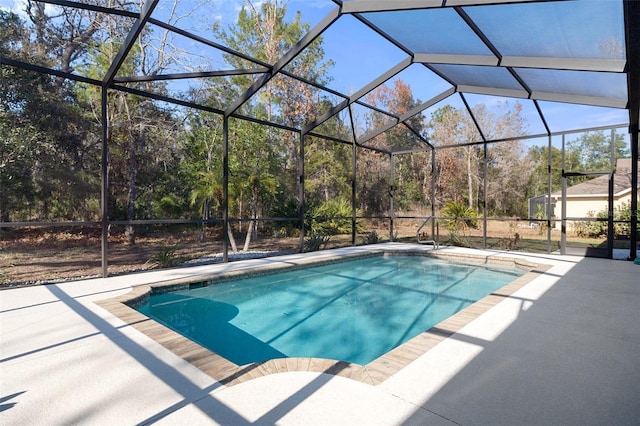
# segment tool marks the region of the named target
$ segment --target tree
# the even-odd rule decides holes
[[[98,198],[99,178],[92,167],[97,152],[93,136],[95,129],[85,115],[76,98],[71,84],[63,84],[58,80],[46,75],[0,65],[0,91],[2,102],[0,106],[0,131],[4,145],[0,158],[0,186],[0,214],[5,221],[10,219],[9,212],[23,220],[80,219],[93,220],[98,213],[94,201]],[[30,37],[28,25],[13,13],[0,11],[0,54],[26,61],[47,64],[53,62],[49,52],[39,46],[37,40]]]
[[[108,109],[110,128],[110,212],[112,217],[129,221],[169,214],[179,214],[180,206],[186,205],[188,190],[176,195],[172,193],[178,182],[175,176],[166,172],[178,166],[181,155],[178,142],[181,127],[173,110],[165,105],[150,99],[126,94],[119,91],[113,91],[109,93]],[[182,66],[188,62],[184,53],[174,45],[170,31],[151,27],[142,31],[118,71],[118,76],[151,76],[163,73],[178,64]],[[109,17],[99,22],[99,26],[88,45],[84,61],[76,67],[89,76],[101,80],[110,67],[122,44],[128,30],[122,27],[123,21]],[[146,81],[128,84],[132,87],[162,94],[168,94],[168,83]],[[100,119],[97,107],[101,94],[98,88],[90,88],[79,93],[93,107],[96,120]],[[169,23],[174,25],[193,16],[193,10],[180,15],[177,10],[181,0],[174,0],[167,19]],[[136,233],[134,226],[129,224],[125,231],[130,245],[135,244]]]
[[[215,35],[231,48],[244,53],[257,60],[273,65],[300,40],[305,33],[309,31],[309,25],[301,21],[301,13],[297,13],[291,22],[285,22],[287,1],[269,0],[264,2],[258,7],[248,0],[241,10],[236,23],[226,29],[214,28]],[[283,75],[277,75],[261,90],[260,95],[255,97],[243,107],[245,112],[266,120],[278,122],[293,127],[300,128],[314,117],[317,110],[319,91],[315,87],[298,80],[292,79]],[[286,162],[277,175],[280,186],[291,188],[287,192],[297,199],[300,182],[296,177],[298,173],[299,157],[298,140],[294,133],[279,134],[280,138],[275,137],[276,133],[270,131],[266,140],[258,142],[279,151]],[[327,82],[326,72],[332,63],[325,60],[320,36],[287,65],[288,71],[305,79],[322,84]],[[257,64],[244,58],[225,53],[225,60],[236,69],[254,68]],[[249,75],[231,77],[230,82],[233,87],[233,93],[241,93],[253,83]],[[296,182],[292,188],[290,182]]]
[[[444,199],[459,202],[464,201],[464,188],[467,183],[464,161],[460,161],[464,153],[460,150],[447,148],[436,151],[436,158],[434,186],[432,190],[435,196],[434,203],[438,207],[444,204]],[[464,137],[465,133],[464,128],[470,128],[465,122],[465,117],[462,111],[448,105],[446,105],[432,112],[429,124],[430,140],[435,146],[442,147],[466,142],[470,139]]]
[[[551,146],[551,191],[556,191],[561,188],[562,180],[562,172],[607,171],[611,168],[611,144],[610,137],[601,131],[582,133],[576,138],[565,143],[564,162],[561,149]],[[527,188],[527,197],[534,197],[548,192],[548,180],[549,150],[547,146],[534,146],[529,148],[525,161],[533,164],[532,171]],[[614,152],[615,158],[625,158],[630,156],[622,135],[616,133],[614,140]],[[576,184],[594,178],[587,176],[574,176],[571,183]]]
[[[327,202],[332,199],[342,197],[350,191],[351,171],[351,155],[352,147],[349,145],[331,142],[324,139],[314,139],[310,140],[305,149],[305,191],[311,204]]]
[[[77,63],[84,55],[96,36],[101,32],[111,19],[108,15],[90,10],[65,7],[58,8],[48,12],[44,3],[33,0],[27,0],[26,11],[33,25],[35,34],[35,44],[37,48],[38,56],[42,58],[47,57],[49,63],[64,72],[73,72]],[[96,5],[110,7],[116,7],[115,3],[122,8],[131,9],[130,5],[123,1],[115,1],[95,0]],[[57,79],[59,84],[63,83],[63,79]]]
[[[421,195],[417,187],[422,181],[419,174],[423,171],[424,163],[415,160],[424,157],[412,156],[396,157],[394,174],[395,182],[389,182],[391,162],[377,151],[363,149],[358,151],[358,175],[360,203],[364,211],[369,214],[378,214],[389,208],[387,193],[391,185],[399,189],[398,203],[400,208],[412,208],[411,204],[419,201]],[[400,124],[371,140],[363,143],[367,146],[393,151],[397,150],[427,148],[418,135],[424,133],[425,127],[423,115],[418,115],[408,120],[407,124]],[[419,101],[413,98],[410,86],[400,79],[396,79],[392,86],[383,84],[364,97],[368,103],[396,115],[404,115],[418,105]],[[391,117],[378,111],[372,110],[364,117],[365,128],[361,131],[365,133],[387,124]]]
[[[602,131],[589,132],[581,133],[579,137],[571,141],[567,142],[567,150],[571,152],[575,152],[582,171],[608,171],[611,167],[611,152],[613,147],[614,158],[626,158],[630,156],[629,151],[623,138],[622,134],[616,133],[612,144],[611,138]]]
[[[257,220],[264,212],[269,210],[278,190],[278,185],[276,177],[283,168],[284,159],[270,145],[264,142],[269,141],[268,130],[263,126],[238,120],[231,120],[230,125],[229,146],[230,154],[229,166],[230,180],[229,185],[231,193],[235,200],[235,214],[241,218],[247,216],[250,220],[246,230],[244,251],[247,251],[252,237],[257,235]]]
[[[533,146],[528,149],[525,160],[530,165],[531,169],[526,195],[529,198],[548,193],[549,189],[548,177],[549,163],[549,150],[548,146]],[[551,191],[555,191],[561,188],[562,162],[562,153],[560,149],[551,146],[551,162],[552,184]]]
[[[487,194],[484,194],[485,180],[485,157],[483,145],[464,145],[460,147],[437,150],[436,169],[437,167],[436,192],[446,199],[460,202],[464,200],[470,209],[479,209],[482,205],[480,200],[486,198],[488,208],[492,208],[492,213],[514,215],[521,212],[528,178],[519,165],[524,155],[521,144],[518,140],[511,140],[490,145],[486,162]],[[494,105],[490,110],[486,105],[480,104],[472,108],[475,123],[466,111],[456,109],[448,105],[437,110],[432,115],[430,126],[430,139],[440,147],[482,141],[476,122],[486,140],[506,139],[523,135],[526,128],[526,120],[522,117],[520,104],[511,105],[508,101]]]

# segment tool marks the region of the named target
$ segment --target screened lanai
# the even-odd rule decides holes
[[[290,13],[283,20],[300,24],[272,51],[254,49],[229,14],[204,27],[198,19],[221,12],[218,2],[146,1],[137,6],[124,1],[27,1],[21,31],[31,31],[21,39],[5,29],[0,52],[5,113],[20,116],[27,105],[11,92],[21,88],[15,81],[49,77],[53,85],[76,84],[75,98],[84,99],[94,122],[93,143],[100,151],[91,173],[100,181],[93,214],[60,215],[56,220],[43,220],[43,215],[11,212],[25,209],[14,180],[4,179],[0,229],[8,232],[31,227],[82,227],[88,224],[99,230],[101,275],[109,275],[110,239],[116,229],[168,225],[217,226],[224,262],[235,248],[232,227],[257,232],[260,223],[286,224],[301,251],[310,237],[321,239],[312,223],[334,220],[345,222],[350,231],[346,244],[358,245],[361,234],[394,241],[403,228],[412,239],[441,240],[447,226],[474,222],[479,247],[490,248],[492,219],[507,223],[508,235],[494,239],[510,251],[530,231],[541,236],[542,251],[572,252],[571,233],[588,234],[596,224],[601,227],[599,246],[612,259],[616,236],[624,240],[625,259],[637,258],[638,150],[638,122],[640,118],[640,3],[629,0],[338,0],[316,1],[314,14],[291,15],[303,2],[280,2]],[[195,217],[182,211],[172,216],[168,207],[160,215],[154,202],[140,202],[140,187],[132,196],[132,183],[144,177],[132,171],[142,163],[142,154],[131,155],[118,166],[115,157],[127,144],[121,128],[123,98],[147,99],[148,105],[169,105],[159,115],[172,113],[173,124],[165,128],[139,120],[137,126],[168,134],[181,122],[183,134],[193,133],[197,121],[220,166],[210,178],[212,194],[201,208],[213,213]],[[604,202],[578,218],[567,214],[567,189],[596,176],[609,176]],[[281,205],[265,214],[264,201],[237,193],[276,186],[277,170],[258,176],[243,170],[274,155],[271,147],[282,145],[278,160],[288,184],[271,192],[271,205]],[[231,2],[239,20],[266,31],[273,17],[256,2]],[[614,190],[621,179],[628,179],[627,217],[615,216]],[[319,209],[311,191],[321,200],[348,199],[347,213]],[[572,157],[592,146],[593,137],[599,141],[598,161],[575,163]],[[515,196],[543,200],[539,211],[526,211],[527,205],[508,207]],[[536,191],[530,193],[532,177],[516,182],[528,168],[541,168]],[[149,133],[139,132],[128,141],[154,151]],[[471,216],[444,210],[448,202],[457,202],[475,213]],[[150,187],[179,170],[166,167],[155,178],[146,176]],[[441,181],[461,176],[461,190],[451,190]],[[129,206],[112,200],[114,192],[129,193]],[[626,176],[615,171],[619,159],[630,159]],[[19,155],[9,145],[2,167]],[[240,143],[251,139],[262,141],[239,153]],[[39,42],[51,49],[50,54],[35,54]],[[421,169],[408,181],[404,173],[410,167]],[[310,62],[331,70],[326,73],[311,69]],[[275,30],[264,41],[286,37]],[[457,236],[469,237],[471,231],[455,230]],[[539,163],[524,156],[537,151]],[[559,203],[552,216],[552,199]],[[116,176],[117,166],[128,172]],[[286,212],[283,205],[288,199],[292,204]],[[176,162],[186,164],[185,153]],[[338,169],[335,158],[345,159]],[[320,155],[332,150],[334,158]],[[365,232],[373,222],[377,230]],[[243,182],[255,182],[249,190]]]

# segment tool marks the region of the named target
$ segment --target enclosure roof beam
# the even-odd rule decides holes
[[[258,60],[228,47],[192,33],[183,29],[174,26],[168,23],[158,20],[154,18],[150,18],[148,22],[182,36],[214,48],[229,54],[256,64],[262,67],[271,68],[270,64],[263,61]]]
[[[551,69],[560,70],[592,71],[620,73],[624,71],[627,61],[623,59],[608,59],[586,58],[569,58],[547,57],[508,56],[503,56],[499,65],[504,67],[521,68]]]
[[[103,87],[107,87],[111,86],[116,75],[143,29],[149,19],[159,0],[145,0],[140,11],[140,17],[135,21],[124,42],[115,57],[103,78],[102,83]]]
[[[393,1],[383,0],[354,0],[343,2],[343,9],[344,13],[357,13],[402,10],[411,10],[429,8],[440,8],[443,4],[443,0],[397,0]]]
[[[365,144],[362,144],[356,143],[357,146],[365,149],[380,153],[387,155],[391,155],[392,153],[392,151],[387,150],[377,147],[369,146]]]
[[[519,56],[468,55],[457,54],[416,53],[413,60],[418,63],[429,64],[434,64],[482,66],[496,66],[514,68],[523,68],[584,71],[607,72],[621,73],[625,71],[626,60],[622,59],[570,58],[535,57]]]
[[[411,65],[413,61],[411,57],[407,57],[391,68],[350,96],[350,104],[361,98],[387,81],[404,70]]]
[[[349,100],[345,99],[345,100],[336,105],[331,107],[328,111],[318,117],[313,121],[309,123],[302,129],[302,133],[305,134],[309,133],[316,128],[331,118],[345,109],[350,105]]]
[[[62,78],[98,86],[102,85],[102,81],[83,76],[33,64],[5,57],[0,54],[0,65],[7,65],[38,73],[50,75]]]
[[[325,135],[313,132],[309,132],[306,136],[309,136],[327,140],[335,142],[350,145],[354,144],[353,143],[353,141],[348,141],[340,138],[327,135]]]
[[[203,105],[166,96],[154,93],[114,84],[112,88],[123,92],[160,101],[208,112],[220,115],[224,115],[224,111]],[[231,117],[258,124],[298,133],[299,129],[285,125],[258,119],[253,117],[242,115],[237,113],[230,116]]]
[[[163,102],[195,109],[221,115],[223,111],[219,109],[206,106],[187,101],[174,98],[167,96],[130,87],[113,84],[111,88],[120,91],[134,95],[144,97]]]
[[[433,149],[434,148],[432,144],[422,135],[411,125],[410,125],[408,120],[404,122],[403,121],[404,126],[412,132],[422,143],[426,144],[429,148]]]
[[[328,120],[335,115],[348,108],[354,103],[360,105],[364,107],[388,116],[396,120],[400,120],[398,116],[387,111],[381,109],[372,105],[365,103],[359,100],[354,101],[353,103],[346,99],[345,100],[336,105],[331,107],[327,112],[318,117],[312,122],[306,125],[302,130],[304,134],[308,133],[312,131]]]
[[[42,3],[55,5],[59,6],[92,11],[102,13],[132,18],[137,18],[140,16],[139,13],[127,10],[111,8],[87,3],[82,3],[73,1],[63,0],[38,0],[38,2]]]
[[[396,118],[393,114],[362,102],[359,100],[364,96],[410,66],[413,62],[412,57],[407,57],[396,65],[382,74],[349,97],[347,101],[344,101],[333,107],[325,113],[306,125],[303,129],[303,133],[308,133],[322,124],[346,108],[351,106],[353,103],[357,103],[363,106]]]
[[[505,142],[542,138],[553,136],[559,136],[578,133],[594,132],[615,129],[627,128],[627,124],[619,124],[617,125],[611,125],[588,128],[584,128],[561,131],[562,132],[556,132],[532,134],[495,139],[490,139],[486,141],[475,141],[451,145],[443,145],[433,146],[436,150],[457,148],[485,144],[491,144]]]
[[[303,129],[303,133],[307,133],[316,128],[326,121],[352,104],[357,102],[364,96],[410,66],[413,62],[411,57],[407,57],[396,65],[350,96],[347,101],[342,102],[335,106],[325,113],[306,125]],[[360,104],[366,107],[374,109],[370,106],[365,104]],[[379,110],[387,115],[387,112]]]
[[[299,54],[318,38],[327,28],[341,16],[340,7],[337,7],[329,13],[329,14],[286,53],[273,65],[272,70],[257,81],[242,95],[231,105],[225,110],[225,116],[229,116],[236,112],[238,109],[280,72]]]
[[[531,99],[544,101],[559,102],[575,104],[597,106],[613,108],[619,108],[623,109],[627,107],[628,100],[621,98],[609,98],[593,96],[588,96],[567,94],[533,91],[531,95]]]
[[[403,155],[410,154],[427,152],[427,149],[423,148],[421,149],[417,149],[403,150],[395,151],[391,154],[395,156],[399,155]]]
[[[490,55],[475,55],[453,54],[420,53],[419,53],[414,54],[415,63],[432,64],[474,65],[481,66],[496,66],[500,63],[497,57]]]
[[[115,77],[113,81],[122,83],[127,82],[136,82],[157,81],[170,80],[185,79],[200,78],[219,77],[239,75],[248,75],[265,73],[269,71],[267,68],[259,68],[255,69],[238,69],[230,70],[208,71],[185,73],[164,74],[148,75],[141,75],[121,77]]]
[[[497,4],[507,4],[552,1],[565,1],[563,0],[397,0],[393,1],[385,0],[352,0],[343,2],[343,9],[344,13],[360,13],[405,10],[466,6]]]
[[[0,65],[6,65],[11,66],[29,71],[50,75],[96,86],[102,86],[102,81],[75,74],[20,61],[0,55]],[[224,111],[196,103],[166,96],[117,84],[115,83],[124,82],[117,78],[111,86],[112,89],[139,96],[163,102],[195,109],[221,115],[224,115]],[[300,130],[293,127],[258,119],[240,114],[233,114],[231,117],[260,124],[282,129],[288,131],[297,132]],[[344,142],[348,144],[353,142]]]
[[[396,122],[386,124],[375,129],[369,132],[358,139],[358,144],[363,144],[388,130],[420,113],[424,110],[447,98],[455,92],[454,87],[447,90],[416,107],[400,117]]]
[[[526,99],[529,97],[529,93],[524,89],[511,89],[492,87],[481,86],[465,85],[461,84],[456,86],[456,91],[460,92],[503,97],[509,97]]]
[[[533,100],[534,105],[543,124],[547,133],[547,135],[551,135],[550,129],[546,120],[546,118],[537,100]]]
[[[476,118],[475,114],[474,114],[472,109],[469,105],[467,100],[463,93],[459,93],[461,99],[475,126],[478,131],[483,142],[484,142],[488,141],[481,127]]]
[[[392,113],[376,106],[360,101],[362,100],[358,100],[348,105],[351,106],[354,104],[357,104],[390,117],[398,121],[401,117],[396,114]]]
[[[258,65],[266,70],[267,73],[272,67],[271,65],[265,62],[247,55],[215,42],[169,24],[155,19],[156,18],[150,18],[148,22],[175,33],[190,39],[204,44],[228,54],[235,56]],[[347,95],[331,89],[315,82],[306,79],[289,72],[283,69],[279,73],[286,76],[310,85],[345,99],[348,99]]]

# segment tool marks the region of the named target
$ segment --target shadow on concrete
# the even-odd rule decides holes
[[[209,408],[205,413],[213,420],[224,424],[243,425],[254,424],[209,394],[222,385],[217,382],[205,388],[199,387],[177,370],[156,357],[153,353],[141,346],[69,295],[57,285],[46,286],[51,293],[76,313],[102,333],[109,337],[111,341],[146,368],[150,372],[183,396],[183,400],[137,423],[140,424],[148,424],[157,421],[179,409],[187,406],[193,403],[204,404]],[[330,380],[331,376],[321,375],[282,403],[263,415],[257,423],[266,424],[273,424],[290,410],[308,397]]]
[[[416,394],[401,395],[427,410],[459,424],[498,424],[523,425],[527,424],[634,425],[640,423],[640,405],[637,400],[640,389],[640,364],[637,359],[640,348],[640,309],[640,283],[637,278],[640,267],[624,262],[596,259],[583,259],[533,303],[522,303],[516,320],[493,341],[457,334],[450,337],[481,348],[481,352],[477,355],[436,392],[422,399]],[[429,381],[428,377],[414,379]],[[407,423],[416,422],[410,418]]]

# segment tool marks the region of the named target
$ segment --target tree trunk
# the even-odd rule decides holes
[[[126,109],[129,133],[129,158],[127,171],[129,188],[128,189],[127,216],[127,220],[130,221],[135,220],[135,202],[137,195],[137,146],[132,127],[133,124],[127,100],[124,100],[124,105]],[[135,229],[133,225],[126,225],[125,235],[127,236],[129,245],[135,245]]]
[[[248,251],[251,239],[252,234],[257,228],[256,223],[257,225],[258,209],[258,190],[254,186],[252,193],[252,198],[250,202],[250,207],[252,220],[249,223],[245,239],[245,243],[243,248],[243,252]]]
[[[256,224],[255,220],[252,220],[252,222],[251,220],[247,229],[244,245],[243,250],[243,252],[247,252],[249,249],[252,234]],[[255,215],[254,218],[255,219]]]
[[[227,228],[227,230],[229,241],[231,245],[233,253],[237,253],[238,252],[237,247],[234,236],[233,235],[232,229],[230,223]]]
[[[208,199],[205,199],[204,203],[203,204],[203,209],[202,216],[203,222],[201,226],[200,239],[199,237],[200,242],[204,242],[206,238],[206,224],[204,221],[208,220],[209,204]]]

